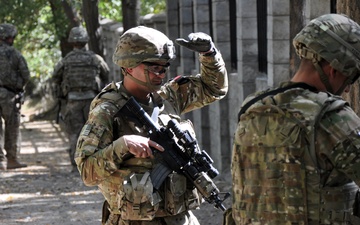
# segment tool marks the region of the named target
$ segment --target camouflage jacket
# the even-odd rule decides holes
[[[82,178],[85,184],[91,186],[98,185],[104,196],[110,206],[110,210],[114,213],[118,213],[122,203],[121,191],[124,179],[130,172],[135,171],[140,172],[151,169],[154,162],[150,159],[138,159],[134,158],[124,161],[116,155],[113,143],[116,140],[120,140],[120,146],[121,152],[125,153],[129,151],[121,136],[128,134],[133,134],[144,135],[142,131],[137,131],[131,123],[121,116],[118,116],[114,122],[114,116],[126,101],[130,94],[124,89],[121,82],[117,83],[113,83],[105,88],[93,101],[90,109],[89,118],[84,127],[79,137],[76,152],[75,159]],[[201,73],[196,76],[178,77],[164,84],[158,93],[153,93],[153,101],[155,104],[140,104],[150,116],[156,104],[160,106],[159,121],[160,125],[164,125],[166,120],[173,118],[179,120],[181,114],[200,108],[222,98],[226,95],[228,88],[227,74],[223,60],[219,52],[214,56],[200,56],[200,60],[202,64]],[[117,96],[115,102],[112,96]]]
[[[233,216],[237,225],[250,224],[266,224],[273,225],[302,224],[351,224],[352,210],[356,192],[360,183],[360,120],[346,102],[337,96],[322,92],[317,92],[311,86],[307,88],[298,87],[289,89],[283,92],[265,97],[250,106],[240,118],[234,138],[232,162],[233,194]],[[254,97],[250,96],[244,102],[243,106]],[[286,87],[294,83],[284,83],[280,87]],[[290,126],[290,120],[295,122]]]
[[[18,50],[2,41],[0,41],[0,87],[3,87],[13,92],[18,92],[23,91],[24,86],[26,85],[30,78],[30,74],[26,60]]]
[[[85,47],[81,49],[75,48],[70,52],[61,60],[57,63],[54,69],[52,79],[54,83],[61,87],[61,93],[62,97],[68,97],[69,92],[73,92],[70,95],[77,99],[91,99],[95,97],[94,92],[97,94],[109,81],[109,70],[108,66],[102,57],[88,50],[87,51]],[[88,92],[91,91],[91,94]]]

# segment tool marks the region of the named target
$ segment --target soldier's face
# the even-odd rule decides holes
[[[142,65],[143,73],[145,77],[148,76],[148,82],[152,85],[153,85],[157,86],[162,84],[164,77],[165,79],[167,69],[168,69],[169,64],[154,63],[150,63],[146,62],[141,64]]]
[[[5,40],[5,42],[11,46],[12,46],[14,41],[14,37],[7,37]]]

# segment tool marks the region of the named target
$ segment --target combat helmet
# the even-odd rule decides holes
[[[4,40],[9,37],[15,38],[18,33],[17,29],[14,25],[6,23],[2,23],[4,24],[0,24],[0,39],[3,40]]]
[[[175,58],[175,49],[173,43],[166,35],[159,31],[155,29],[143,26],[138,26],[127,30],[119,39],[115,51],[113,55],[113,62],[121,67],[126,68],[132,68],[138,65],[143,62],[162,62],[167,63],[171,60]]]
[[[333,92],[328,80],[318,63],[323,59],[330,63],[330,66],[339,71],[344,75],[348,77],[347,81],[343,84],[344,89],[347,85],[356,81],[360,74],[360,26],[345,15],[337,14],[326,14],[313,20],[298,33],[293,40],[293,44],[299,57],[312,60],[321,77],[322,81],[329,92]]]
[[[68,42],[71,43],[87,43],[89,41],[89,37],[87,32],[85,28],[81,27],[73,27],[70,32],[68,39]]]

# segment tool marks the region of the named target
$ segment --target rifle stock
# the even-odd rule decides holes
[[[221,193],[211,178],[216,177],[219,173],[212,165],[213,161],[207,153],[203,150],[201,151],[195,138],[187,131],[183,131],[176,120],[170,120],[166,127],[161,127],[153,122],[151,118],[137,102],[132,96],[120,110],[120,112],[131,117],[135,117],[146,130],[151,140],[152,140],[161,145],[166,150],[162,152],[154,150],[153,153],[157,162],[158,162],[151,172],[150,176],[152,180],[155,189],[159,189],[162,184],[168,175],[173,171],[183,174],[198,190],[207,202],[224,211],[226,210],[222,202],[231,195],[228,193]],[[225,194],[222,199],[218,196],[221,194]]]

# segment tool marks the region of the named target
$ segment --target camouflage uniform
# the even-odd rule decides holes
[[[8,37],[15,38],[17,31],[13,25],[9,24],[1,24],[0,27],[0,116],[5,122],[5,133],[4,148],[6,151],[6,157],[8,160],[8,168],[12,167],[11,164],[23,165],[19,167],[22,167],[26,165],[17,163],[17,152],[19,148],[20,105],[21,104],[20,97],[24,91],[24,87],[29,80],[30,76],[30,73],[25,59],[20,52],[13,47],[6,40]],[[0,161],[4,161],[5,157],[2,149],[0,149]],[[3,136],[1,133],[0,138],[0,142],[2,142]]]
[[[74,160],[74,155],[76,148],[77,139],[80,132],[88,117],[89,109],[92,100],[109,81],[109,70],[108,66],[102,57],[86,49],[84,45],[88,42],[88,37],[85,29],[81,27],[73,27],[69,36],[69,43],[82,43],[83,47],[79,48],[75,48],[60,61],[57,64],[54,69],[53,76],[53,80],[58,86],[60,90],[60,97],[66,99],[66,105],[63,119],[65,123],[66,129],[70,144],[69,154],[72,165],[76,168],[76,164]]]
[[[103,212],[103,224],[120,225],[152,225],[175,224],[194,225],[199,223],[190,210],[198,207],[201,202],[200,194],[192,187],[188,187],[185,182],[173,183],[168,180],[172,179],[182,181],[186,178],[182,175],[172,173],[157,192],[162,200],[151,205],[146,205],[145,193],[141,195],[141,202],[135,208],[135,203],[127,200],[129,179],[129,175],[134,172],[141,175],[154,168],[155,160],[148,158],[131,158],[123,161],[123,157],[129,150],[121,136],[131,134],[146,136],[146,133],[123,115],[117,113],[131,95],[124,87],[122,81],[108,86],[96,97],[92,103],[88,120],[82,131],[78,140],[77,150],[75,159],[82,178],[85,184],[90,186],[97,185],[106,199]],[[220,53],[209,56],[200,55],[200,60],[202,67],[201,72],[198,76],[178,77],[164,84],[159,91],[153,92],[150,103],[139,103],[150,116],[156,107],[159,107],[158,123],[164,127],[170,119],[181,120],[180,115],[193,110],[200,108],[224,97],[227,92],[227,75],[224,63]],[[168,42],[168,46],[162,49],[162,45],[155,48],[161,52],[153,59],[168,61],[169,57],[162,58],[161,55],[171,55],[171,44],[165,35],[153,29],[149,28],[151,32],[150,36],[143,38],[143,34],[139,34],[141,40],[134,47],[149,49],[154,46],[157,41],[151,44],[146,40],[155,37],[161,43]],[[141,63],[141,55],[136,63],[136,53],[146,54],[145,51],[134,51],[133,61],[122,55],[114,56],[114,60],[122,67],[124,62],[127,68]],[[151,181],[144,188],[152,200],[154,196]],[[134,210],[136,215],[141,215],[141,219],[131,219],[128,212]],[[130,36],[129,41],[124,43],[132,43],[136,36]],[[125,40],[127,34],[131,35],[131,32],[126,34],[120,39]],[[188,122],[183,124],[187,124],[190,130],[192,125]],[[133,28],[136,32],[139,28]],[[165,42],[160,41],[163,37]],[[144,45],[150,44],[149,48]],[[122,48],[118,46],[117,51]]]
[[[360,220],[353,215],[353,206],[360,181],[360,119],[341,97],[327,92],[320,92],[315,88],[304,83],[286,82],[280,85],[280,89],[273,89],[257,93],[245,99],[235,134],[232,155],[233,201],[232,215],[237,225],[254,224],[280,225],[301,224],[315,225],[322,224],[360,224]],[[359,25],[344,16],[328,14],[313,20],[294,38],[294,45],[302,58],[311,59],[315,65],[323,58],[347,77],[346,84],[352,83],[358,78],[359,70],[360,30]],[[333,34],[328,34],[333,31],[341,40],[337,40]],[[351,44],[344,47],[344,41]]]

